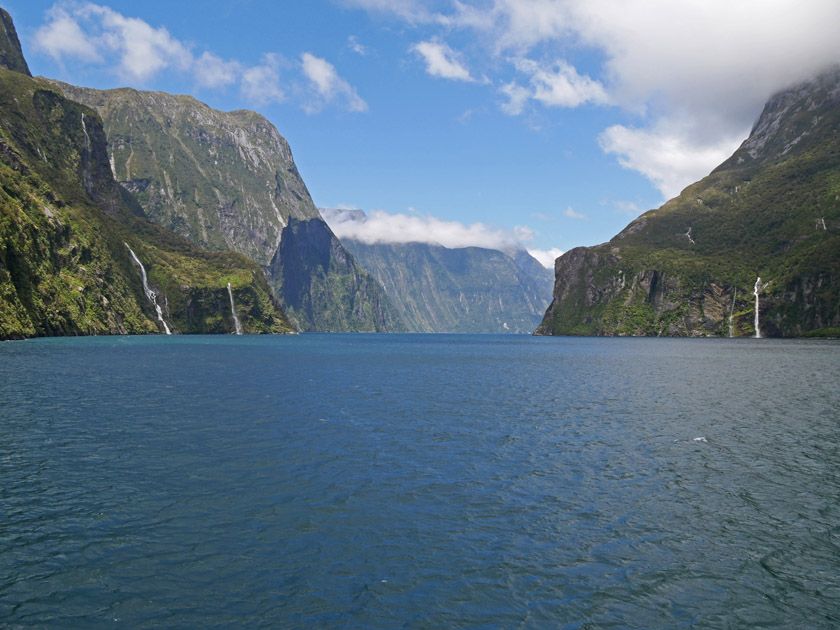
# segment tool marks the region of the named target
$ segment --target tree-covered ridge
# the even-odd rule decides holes
[[[751,134],[735,154],[709,176],[685,189],[678,197],[636,219],[608,243],[591,248],[577,248],[557,260],[554,299],[537,334],[744,336],[755,334],[755,294],[757,277],[768,285],[758,291],[761,333],[774,336],[832,333],[840,324],[840,123],[840,71],[835,70],[771,98]]]

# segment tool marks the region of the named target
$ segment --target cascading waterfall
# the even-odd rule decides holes
[[[128,249],[134,261],[140,268],[144,292],[147,298],[155,308],[158,319],[164,328],[165,334],[170,335],[172,334],[170,328],[164,320],[162,308],[157,302],[157,297],[154,291],[149,286],[146,271],[142,263],[134,252],[127,243],[124,243]]]
[[[754,287],[755,305],[754,328],[755,326],[755,338],[762,338],[760,328],[759,299],[759,293],[768,286],[769,286],[770,282],[766,283],[762,283],[760,277],[758,277]]]
[[[240,335],[244,334],[242,325],[235,308],[234,301],[231,284],[232,283],[228,282],[227,287],[229,295],[232,315],[234,320],[235,328],[235,334]]]

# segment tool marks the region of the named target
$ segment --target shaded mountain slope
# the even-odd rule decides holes
[[[230,249],[247,255],[265,267],[268,281],[287,312],[303,330],[401,331],[402,324],[383,292],[343,248],[321,218],[296,167],[289,145],[268,120],[252,111],[219,112],[189,96],[123,89],[101,91],[54,82],[66,95],[97,110],[103,118],[109,147],[111,169],[124,188],[134,193],[147,215],[159,224],[204,247],[217,250]],[[314,254],[320,263],[309,266]],[[316,245],[324,248],[315,254]]]
[[[383,243],[368,244],[358,240],[345,238],[341,241],[362,266],[373,275],[382,286],[409,329],[414,332],[484,333],[530,333],[539,322],[550,295],[550,272],[524,251],[503,252],[479,247],[447,248],[439,245],[415,242],[393,244]],[[366,221],[366,215],[360,210],[343,210],[321,209],[322,214],[330,221]]]

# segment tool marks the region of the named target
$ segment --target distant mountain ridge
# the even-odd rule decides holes
[[[343,237],[342,242],[360,264],[380,283],[409,330],[415,332],[486,333],[530,333],[539,322],[549,301],[552,274],[523,249],[504,251],[478,247],[447,248],[437,244],[418,242],[394,243],[365,243],[359,240]],[[361,210],[328,209],[320,208],[321,213],[328,222],[366,221],[366,214]]]
[[[242,252],[262,265],[277,298],[301,329],[319,331],[403,331],[403,324],[380,287],[343,248],[319,214],[296,167],[288,143],[268,120],[252,111],[220,112],[190,97],[130,89],[94,90],[52,81],[66,96],[92,107],[102,116],[108,141],[111,169],[124,188],[135,195],[146,214],[159,224],[206,248]]]
[[[536,334],[716,336],[755,336],[840,335],[840,69],[836,68],[771,97],[743,145],[709,176],[686,188],[678,197],[636,219],[608,243],[568,251],[556,261],[553,300]]]
[[[112,179],[102,122],[96,112],[65,97],[45,80],[31,78],[9,15],[0,8],[0,154],[0,340],[52,335],[175,333],[234,333],[238,328],[244,332],[292,332],[291,325],[272,296],[261,269],[243,255],[226,252],[207,252],[149,221],[134,200]]]

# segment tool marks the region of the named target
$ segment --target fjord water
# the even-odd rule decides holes
[[[840,346],[835,341],[599,339],[429,335],[322,335],[272,337],[130,337],[35,340],[0,344],[0,625],[15,627],[473,628],[836,627],[840,620]]]

